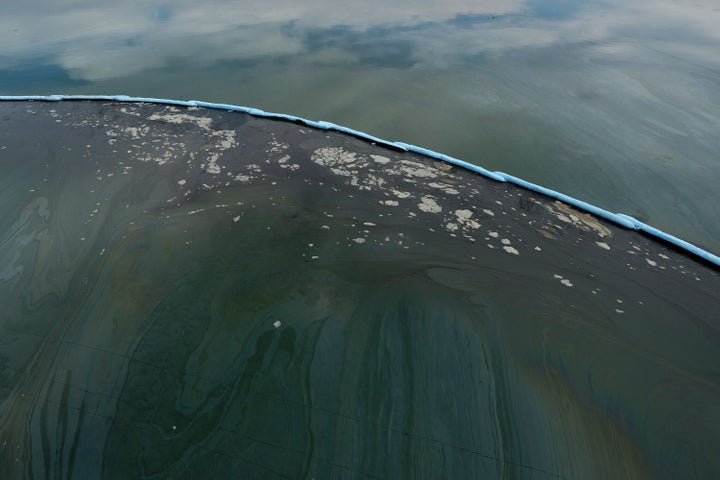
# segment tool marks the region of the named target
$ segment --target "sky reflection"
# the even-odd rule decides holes
[[[652,47],[667,53],[690,56],[696,60],[716,67],[720,61],[717,46],[720,42],[720,8],[706,4],[649,0],[627,3],[564,0],[419,2],[391,4],[378,1],[342,5],[326,1],[274,1],[269,9],[267,3],[216,0],[199,3],[189,1],[128,3],[79,1],[45,2],[35,1],[14,5],[0,20],[0,64],[6,71],[31,62],[58,65],[73,79],[93,81],[127,76],[179,62],[199,67],[230,61],[269,60],[291,56],[295,62],[343,63],[366,62],[376,64],[380,55],[388,56],[383,66],[406,67],[446,67],[485,54],[501,54],[524,48],[570,44],[609,43],[620,41],[652,41]]]
[[[713,1],[638,0],[633,2],[560,0],[367,2],[291,1],[193,1],[124,3],[68,0],[52,2],[35,0],[7,6],[0,22],[0,94],[109,93],[229,102],[337,122],[387,138],[419,144],[495,169],[501,169],[617,211],[626,212],[718,252],[720,248],[720,199],[715,187],[720,180],[718,161],[720,114],[720,9]]]

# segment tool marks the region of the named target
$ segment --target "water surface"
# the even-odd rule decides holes
[[[163,113],[163,107],[103,105],[86,121],[78,121],[79,104],[15,106],[0,115],[0,475],[4,478],[50,477],[441,478],[716,478],[720,471],[718,272],[652,240],[585,217],[547,200],[530,201],[515,187],[485,181],[428,160],[380,181],[373,170],[405,164],[397,151],[375,160],[368,144],[340,137],[341,155],[312,156],[328,140],[323,132],[279,127],[205,111]],[[441,151],[491,169],[499,169],[637,218],[718,253],[720,240],[720,11],[713,1],[518,1],[384,2],[275,1],[135,2],[30,0],[6,6],[0,19],[0,94],[113,93],[234,103],[325,120]],[[153,124],[158,136],[132,122]],[[125,130],[110,126],[121,117]]]
[[[720,470],[720,361],[720,271],[682,251],[508,183],[503,183],[409,152],[391,150],[335,132],[233,112],[128,102],[0,102],[0,157],[5,173],[0,179],[0,472],[1,478],[533,478],[715,478]]]

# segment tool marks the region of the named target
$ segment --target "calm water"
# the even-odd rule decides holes
[[[0,479],[54,478],[431,479],[711,479],[720,476],[720,317],[720,272],[652,240],[524,190],[413,154],[381,148],[348,136],[233,112],[105,102],[1,102],[0,111],[0,341]]]
[[[529,193],[409,154],[383,150],[341,135],[232,113],[142,105],[2,102],[0,113],[0,478],[649,478],[717,478],[720,471],[720,273],[658,243]],[[27,0],[3,7],[0,19],[0,94],[123,94],[235,103],[347,125],[384,138],[412,143],[522,177],[649,223],[720,253],[720,7],[711,0],[552,1],[336,2]]]
[[[720,252],[720,160],[720,7],[712,0],[570,1],[566,0],[366,2],[292,1],[119,2],[31,0],[4,6],[0,24],[0,94],[109,93],[228,102],[337,122],[389,139],[422,145],[487,167],[511,173],[616,211],[627,213],[713,251]]]

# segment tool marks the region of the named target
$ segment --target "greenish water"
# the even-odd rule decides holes
[[[339,134],[227,112],[130,104],[4,102],[0,111],[0,206],[0,478],[649,478],[714,478],[720,471],[720,387],[718,383],[720,283],[718,271],[659,243],[522,190],[411,154],[386,150]]]
[[[6,6],[0,21],[0,94],[113,93],[235,103],[347,125],[385,138],[418,144],[493,169],[502,170],[618,212],[627,213],[716,253],[720,250],[720,167],[718,163],[720,116],[720,12],[717,3],[661,0],[572,2],[553,0],[340,3],[320,1],[233,2],[228,0],[126,3],[73,0],[54,2],[35,0]]]

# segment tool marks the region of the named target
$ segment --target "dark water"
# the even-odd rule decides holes
[[[386,150],[339,134],[218,111],[129,104],[4,102],[0,107],[0,200],[0,477],[5,478],[649,478],[714,478],[720,471],[720,383],[719,271],[654,241],[531,193],[417,155]]]
[[[36,0],[5,5],[0,25],[0,94],[115,93],[235,103],[344,124],[385,138],[419,144],[490,168],[501,170],[638,218],[715,252],[720,251],[720,167],[716,156],[720,148],[720,9],[715,1],[638,0],[633,2],[565,0],[416,2],[243,1],[116,2]]]

